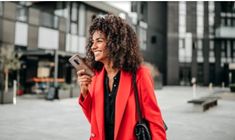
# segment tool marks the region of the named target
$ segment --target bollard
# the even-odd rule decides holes
[[[195,100],[196,96],[196,78],[194,76],[191,81],[192,85],[193,83],[192,89],[193,87],[193,97]]]
[[[16,97],[17,85],[17,81],[15,79],[13,82],[13,104],[16,104]]]
[[[222,81],[222,89],[224,89],[225,85],[224,81],[223,83]]]
[[[211,82],[209,85],[209,93],[212,93],[213,91],[213,84]]]

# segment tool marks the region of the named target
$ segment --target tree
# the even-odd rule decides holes
[[[8,79],[9,71],[12,70],[16,70],[20,69],[21,62],[20,62],[19,58],[20,58],[22,54],[21,53],[17,53],[15,52],[13,47],[9,45],[4,46],[0,47],[0,68],[1,74],[4,74],[4,79],[5,83],[4,92],[8,92]]]

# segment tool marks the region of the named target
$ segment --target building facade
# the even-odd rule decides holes
[[[234,82],[235,78],[234,68],[235,58],[235,6],[234,2],[215,2],[211,1],[207,2],[183,2],[132,2],[132,12],[138,13],[139,18],[138,20],[147,22],[147,47],[142,49],[145,59],[157,66],[163,76],[163,83],[166,85],[190,85],[192,77],[196,78],[198,84],[208,86],[210,83],[216,85],[224,85],[226,86]]]
[[[117,15],[126,15],[126,13],[103,2],[85,2],[74,1],[70,2],[65,1],[57,2],[39,2],[29,1],[25,2],[21,1],[22,2],[0,2],[0,47],[10,47],[15,49],[18,53],[23,55],[20,57],[22,63],[19,71],[10,71],[9,83],[13,83],[13,79],[17,79],[21,85],[25,86],[27,92],[31,92],[31,87],[35,84],[35,80],[40,80],[37,78],[49,78],[50,84],[53,86],[57,87],[59,81],[70,84],[76,82],[76,74],[73,68],[68,62],[68,58],[76,53],[85,54],[85,47],[88,36],[88,29],[91,22],[91,17],[94,15],[103,15],[109,13]]]

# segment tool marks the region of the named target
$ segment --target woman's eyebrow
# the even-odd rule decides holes
[[[99,40],[100,39],[105,40],[105,38],[101,37],[99,37],[95,39],[92,39],[92,43],[94,40]]]
[[[104,41],[104,38],[103,37],[99,37],[97,38],[96,39],[96,40],[103,39]]]

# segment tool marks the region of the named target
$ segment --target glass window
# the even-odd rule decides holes
[[[180,14],[186,14],[186,2],[184,1],[180,1],[179,4],[179,10]]]
[[[212,35],[213,37],[214,33],[214,28],[215,27],[211,26],[210,25],[209,30],[210,35]]]
[[[209,55],[210,57],[214,57],[214,51],[210,50]]]
[[[72,3],[71,17],[71,20],[77,22],[78,15],[77,12],[77,4],[76,3]]]
[[[214,12],[215,6],[213,1],[209,1],[209,5],[208,9],[209,7],[209,12]]]
[[[197,44],[198,42],[197,46],[198,50],[202,50],[203,47],[202,40],[198,40]]]
[[[179,28],[178,26],[179,30],[179,36],[183,38],[185,37],[186,29],[186,3],[181,1],[179,3]]]
[[[77,24],[75,23],[71,23],[71,34],[77,34]]]
[[[209,14],[209,25],[212,26],[214,25],[214,14]]]
[[[186,22],[186,16],[184,15],[180,15],[179,18],[179,25],[181,26],[185,26]]]
[[[231,22],[231,18],[227,18],[227,26],[231,26],[232,25]]]
[[[4,15],[3,14],[3,3],[4,2],[0,1],[0,16]]]
[[[225,52],[223,51],[221,51],[221,58],[225,58]]]
[[[214,41],[212,39],[210,42],[210,50],[214,50]]]
[[[61,2],[56,2],[56,10],[55,8],[54,13],[56,16],[60,16],[63,17],[68,18],[68,10],[65,3]]]
[[[58,17],[51,14],[45,12],[41,12],[40,17],[40,25],[45,26],[51,28],[58,28],[58,19],[59,21]]]
[[[215,61],[214,47],[214,41],[212,40],[208,43],[210,43],[209,54],[209,61],[210,63],[214,63]]]
[[[48,14],[50,13],[41,12],[40,17],[41,20],[40,21],[41,25],[49,27],[52,27],[53,25],[53,19],[52,15]]]
[[[140,10],[141,14],[144,14],[144,4],[146,3],[141,2],[140,5]]]
[[[59,17],[55,16],[54,15],[54,19],[53,23],[55,24],[53,24],[54,26],[52,27],[57,29],[59,25],[58,26],[59,22]]]
[[[140,49],[145,50],[146,50],[147,46],[146,44],[147,40],[147,36],[146,38],[147,34],[146,29],[142,28],[139,28],[139,33],[140,45]],[[155,35],[156,39],[156,44],[157,42],[157,38]]]
[[[203,50],[202,52],[203,47],[202,40],[198,40],[197,49],[197,62],[203,62]]]
[[[227,40],[227,57],[230,58],[231,56],[231,45],[229,40]]]
[[[222,16],[221,21],[221,26],[225,26],[225,20]]]
[[[179,42],[179,51],[178,49],[179,53],[178,51],[179,55],[179,62],[186,62],[186,52],[184,44],[184,40],[182,39],[180,39]]]
[[[232,21],[232,26],[235,27],[235,18],[233,18]]]
[[[223,41],[221,41],[221,49],[222,51],[225,50],[225,42]]]
[[[235,53],[235,41],[234,39],[232,45],[233,43],[232,47],[233,45],[233,50]]]
[[[133,1],[131,3],[131,12],[137,12],[137,2]]]
[[[183,39],[180,39],[179,42],[179,48],[182,49],[184,48]]]
[[[179,43],[179,48],[178,52],[179,56],[179,62],[188,62],[188,59],[186,55],[187,54],[185,46],[185,42],[184,39],[186,35],[186,2],[184,1],[180,1],[179,4],[179,28],[178,26],[179,30],[179,38],[180,36]]]
[[[27,22],[28,13],[28,9],[25,7],[21,5],[17,5],[16,13],[17,19],[17,20],[25,22]]]
[[[202,38],[203,37],[204,27],[204,3],[202,1],[198,1],[197,4],[197,33],[198,37]]]

